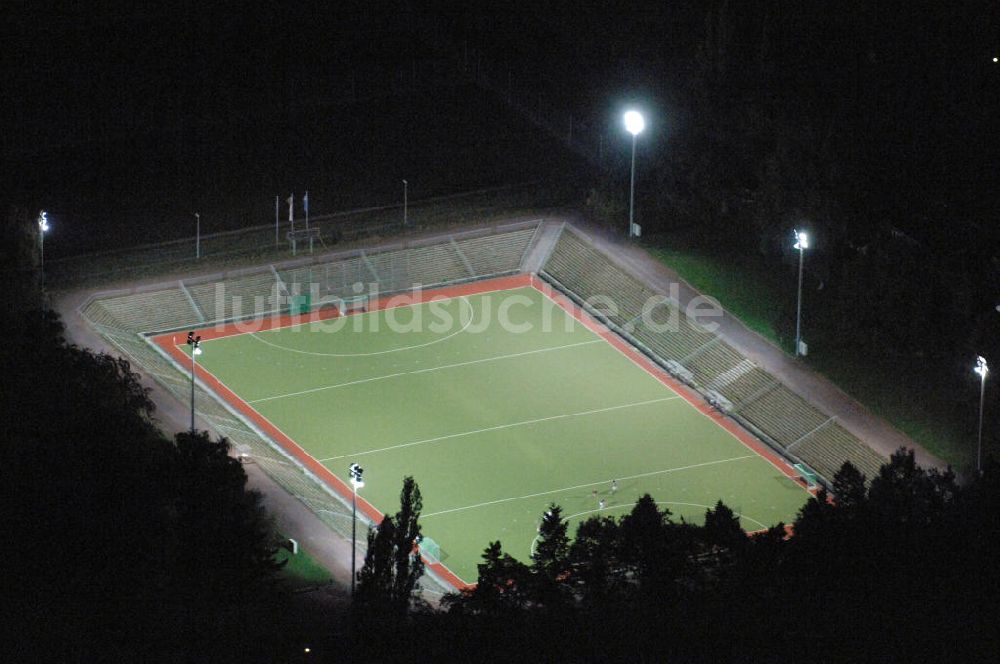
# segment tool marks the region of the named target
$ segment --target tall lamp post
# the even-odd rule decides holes
[[[408,181],[405,179],[402,180],[403,185],[404,203],[404,215],[403,224],[405,228],[408,224]]]
[[[196,259],[200,259],[200,214],[195,212],[196,222]]]
[[[801,356],[801,322],[802,300],[802,289],[804,254],[804,250],[809,247],[807,234],[803,231],[793,230],[796,241],[793,248],[798,250],[800,255],[798,275],[798,286],[797,309],[796,326],[795,349],[795,357]]]
[[[643,131],[644,127],[644,118],[638,111],[630,110],[625,113],[624,118],[625,127],[632,136],[631,169],[630,188],[629,224],[628,235],[630,239],[634,236],[634,203],[635,169],[636,141],[637,135]]]
[[[357,490],[364,487],[363,474],[363,470],[358,463],[352,463],[349,467],[350,479],[352,486],[352,527],[351,586],[351,596],[353,600],[355,594],[356,576],[356,502]]]
[[[47,217],[47,211],[40,211],[38,219],[40,250],[40,267],[43,283],[44,281],[44,238],[45,234],[50,228]]]
[[[195,336],[195,332],[189,332],[187,338],[187,343],[191,347],[191,400],[190,407],[191,417],[190,430],[193,434],[195,430],[195,386],[196,364],[196,357],[202,353],[200,346],[201,336]]]
[[[983,418],[985,387],[985,381],[989,370],[985,358],[978,355],[976,366],[974,370],[981,378],[981,387],[979,417],[977,453],[977,472],[982,474],[982,440]]]

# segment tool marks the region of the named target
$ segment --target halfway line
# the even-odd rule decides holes
[[[412,446],[419,445],[488,432],[549,421],[605,412],[663,402],[681,398],[678,394],[678,396],[668,397],[578,412],[551,416],[512,423],[452,434],[365,451],[319,459],[320,462],[324,462],[351,457],[355,457],[383,452]]]

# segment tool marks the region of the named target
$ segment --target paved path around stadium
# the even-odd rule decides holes
[[[902,446],[913,448],[921,465],[944,468],[945,464],[806,365],[779,349],[726,312],[719,322],[721,336],[736,349],[825,412],[836,416],[843,426],[885,456]],[[330,529],[310,510],[253,464],[246,467],[251,487],[262,492],[267,510],[274,515],[277,528],[287,536],[297,539],[333,576],[335,584],[314,599],[322,603],[341,603],[347,600],[346,590],[350,584],[351,543]],[[700,294],[673,271],[638,247],[573,217],[564,218],[588,234],[597,246],[614,257],[616,261],[656,291],[668,292],[671,283],[678,283],[682,306]],[[55,293],[53,303],[66,327],[66,337],[72,343],[115,355],[119,352],[108,345],[85,324],[77,309],[90,295],[90,291]],[[157,419],[166,433],[187,430],[189,418],[188,405],[178,400],[136,367],[157,407]],[[563,219],[545,221],[526,260],[526,269],[536,273],[550,252]],[[135,288],[147,283],[162,283],[171,280],[167,274],[139,282],[130,282],[127,287]],[[439,229],[425,235],[441,234]]]
[[[736,350],[770,373],[795,392],[829,415],[836,416],[839,424],[886,457],[901,447],[913,448],[919,465],[944,469],[947,464],[931,454],[884,419],[874,413],[805,363],[793,357],[747,327],[729,312],[724,310],[724,317],[715,320],[719,325],[718,334]],[[691,299],[703,295],[685,281],[674,271],[636,245],[627,242],[624,238],[575,218],[567,218],[577,229],[585,232],[601,250],[610,255],[631,273],[657,292],[668,293],[671,284],[678,284],[681,307],[687,306]],[[547,238],[556,232],[546,229],[541,238]],[[547,226],[558,227],[558,222],[547,222]],[[537,271],[538,264],[528,268]]]
[[[310,594],[308,599],[323,605],[339,605],[349,600],[351,542],[328,527],[307,507],[253,464],[246,467],[250,487],[261,492],[266,509],[274,516],[277,529],[285,536],[295,539],[321,564],[333,575],[333,586]],[[51,295],[53,308],[58,312],[65,327],[65,336],[70,343],[116,356],[121,354],[117,349],[109,345],[87,325],[78,311],[93,293],[120,288],[137,289],[154,284],[171,282],[195,274],[221,274],[217,265],[196,272],[186,268],[180,273],[159,275],[145,279],[106,284],[92,289],[56,292]],[[150,389],[150,396],[156,407],[155,418],[166,435],[187,430],[190,416],[189,405],[178,400],[138,366],[133,365],[143,384]],[[436,229],[408,235],[407,241],[467,230],[463,228]],[[324,254],[334,255],[343,251],[344,247],[332,247],[329,251],[316,253],[316,260]],[[556,238],[557,225],[549,225],[548,245]],[[502,223],[514,223],[538,217],[523,216],[510,219]],[[380,243],[387,247],[398,247],[398,238]],[[220,434],[202,420],[198,427]],[[439,599],[438,595],[427,594],[424,598],[433,603]],[[359,539],[363,538],[365,530],[360,528]],[[359,557],[357,564],[359,569],[364,560]],[[281,261],[269,261],[279,265]]]
[[[349,599],[351,543],[329,528],[310,510],[254,464],[245,464],[249,487],[261,492],[266,509],[274,518],[277,531],[295,540],[332,574],[334,584],[308,594],[309,602],[329,606],[343,606]],[[119,351],[107,344],[86,325],[77,308],[86,301],[90,292],[75,292],[56,295],[53,304],[65,324],[67,340],[80,346],[114,355],[120,355]],[[156,406],[155,419],[166,435],[188,430],[190,414],[189,405],[178,400],[137,366],[132,367],[140,375],[143,384],[150,389],[150,396]],[[213,430],[204,422],[198,422],[199,428]],[[358,567],[364,562],[359,556]]]

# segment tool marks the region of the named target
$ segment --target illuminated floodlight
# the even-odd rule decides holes
[[[989,370],[985,358],[981,356],[977,356],[977,360],[974,372],[981,377],[980,396],[978,434],[976,467],[979,474],[982,474],[982,444],[983,418],[985,391],[985,381]]]
[[[804,258],[804,250],[809,247],[808,234],[804,231],[792,230],[796,241],[793,248],[799,251],[798,288],[796,319],[796,325],[795,346],[794,353],[796,357],[804,354],[804,350],[801,335],[802,301],[803,268]]]
[[[637,235],[637,226],[634,222],[635,180],[636,150],[636,138],[639,133],[643,131],[645,125],[643,117],[638,111],[630,110],[624,114],[624,123],[627,130],[632,136],[630,192],[628,238],[630,239]]]
[[[193,354],[197,356],[202,354],[202,350],[200,346],[200,344],[193,349]]]
[[[38,220],[38,224],[40,229],[43,233],[49,230],[50,228],[49,222],[47,218],[47,211],[41,211]]]
[[[357,523],[357,491],[365,485],[362,479],[363,473],[363,468],[357,463],[351,463],[349,467],[350,480],[353,488],[352,493],[352,553],[351,558],[352,562],[351,573],[351,596],[354,597],[357,577],[356,571],[357,549],[356,527]]]
[[[977,360],[976,366],[973,371],[981,377],[981,378],[985,379],[989,371],[988,367],[987,362],[984,357],[978,355]]]
[[[799,250],[803,250],[809,248],[808,236],[806,232],[802,231],[793,231],[795,236],[796,242],[793,249]]]
[[[363,469],[358,463],[352,463],[349,468],[351,483],[356,490],[364,487],[364,482],[362,478],[363,474]]]
[[[624,113],[624,120],[625,126],[628,132],[635,136],[642,132],[644,129],[645,125],[643,116],[637,111],[631,110]]]

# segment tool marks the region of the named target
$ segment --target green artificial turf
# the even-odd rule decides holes
[[[597,514],[599,498],[606,500],[605,514],[622,516],[644,492],[678,516],[700,523],[706,509],[720,499],[744,515],[743,526],[752,531],[791,519],[808,496],[798,485],[591,330],[581,325],[535,289],[523,288],[357,315],[343,319],[205,341],[201,364],[342,480],[350,463],[359,462],[366,470],[362,497],[384,512],[396,512],[403,476],[414,475],[423,493],[423,532],[442,546],[442,562],[465,581],[474,582],[480,555],[490,541],[499,539],[513,556],[528,560],[540,515],[552,501],[562,506],[574,529],[579,520]],[[505,307],[509,323],[529,329],[513,330],[498,324]],[[618,479],[619,491],[611,494],[611,480]]]

